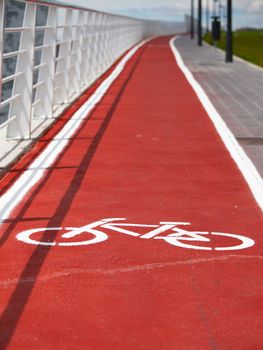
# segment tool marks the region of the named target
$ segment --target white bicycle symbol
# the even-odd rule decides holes
[[[156,239],[163,240],[169,244],[182,248],[200,250],[209,250],[224,251],[245,249],[253,246],[256,243],[250,238],[240,235],[228,233],[195,231],[190,231],[177,227],[191,225],[189,222],[162,222],[158,225],[134,224],[120,222],[116,223],[115,221],[122,221],[127,220],[124,218],[111,218],[107,219],[103,219],[78,228],[70,227],[65,227],[39,228],[23,231],[15,237],[20,241],[28,244],[48,246],[78,246],[96,244],[105,241],[110,237],[108,235],[97,228],[106,229],[127,235],[144,239]],[[75,242],[63,242],[36,240],[32,238],[32,235],[39,233],[44,233],[48,231],[60,231],[65,229],[67,232],[61,235],[61,239],[70,239],[87,232],[89,234],[89,238],[81,241]],[[211,243],[211,239],[215,236],[221,236],[233,239],[239,243],[236,245],[224,247],[215,247],[195,245],[193,243],[202,242]],[[140,234],[129,229],[127,227],[151,229],[145,234]],[[165,235],[161,235],[167,231],[172,231],[172,233]],[[90,234],[94,237],[90,238]]]

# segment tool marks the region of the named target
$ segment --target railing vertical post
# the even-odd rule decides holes
[[[91,82],[94,80],[95,74],[94,75],[95,67],[95,23],[96,17],[95,19],[96,14],[92,12],[92,13],[89,14],[88,21],[89,26],[88,27],[88,44],[89,42],[88,51],[88,81]]]
[[[45,63],[45,65],[39,69],[39,81],[43,81],[42,85],[36,88],[36,100],[41,99],[41,102],[34,107],[34,116],[39,117],[52,118],[53,114],[54,87],[55,62],[56,46],[56,21],[57,9],[54,7],[49,7],[48,12],[47,23],[45,24],[49,27],[45,30],[44,45],[48,45],[41,50],[43,50],[41,59],[41,63]]]
[[[120,43],[120,36],[122,32],[123,28],[122,30],[122,23],[120,18],[118,18],[117,22],[117,26],[118,30],[116,32],[116,39],[115,54],[115,58],[119,55]]]
[[[73,17],[73,11],[75,10],[67,9],[66,21],[65,26],[66,26],[64,34],[66,34],[64,38],[67,42],[68,53],[67,56],[68,65],[68,69],[66,73],[67,89],[67,104],[69,101],[71,96],[77,91],[76,82],[76,74],[75,59],[76,55],[74,54],[74,50],[75,46],[74,44]]]
[[[78,14],[77,25],[75,33],[75,47],[74,51],[76,55],[75,68],[76,66],[76,75],[77,91],[80,92],[84,84],[84,75],[82,70],[83,66],[84,46],[84,13],[85,12],[81,11]]]
[[[89,38],[88,34],[89,34],[88,30],[89,12],[85,11],[87,12],[83,12],[83,19],[82,38],[81,57],[81,70],[82,82],[83,86],[86,86],[88,83],[88,50]]]
[[[115,24],[114,39],[114,45],[115,49],[114,56],[114,60],[116,57],[118,52],[119,32],[120,31],[118,31],[120,19],[118,18],[115,19]]]
[[[96,29],[97,33],[96,40],[97,38],[96,47],[96,74],[100,75],[101,71],[102,50],[102,44],[103,26],[103,14],[99,13],[97,17],[97,22]]]
[[[102,67],[103,65],[103,70],[107,69],[109,66],[109,34],[110,24],[109,20],[110,16],[109,15],[105,15],[104,20],[104,33],[103,38],[104,42],[103,49],[103,62],[104,60]]]
[[[107,64],[107,37],[108,21],[108,17],[107,15],[103,15],[103,23],[102,27],[103,29],[101,41],[102,45],[102,55],[101,69],[102,71],[106,68]]]
[[[112,47],[111,49],[112,32],[112,16],[109,15],[107,18],[107,27],[106,44],[106,53],[107,61],[106,66],[109,67],[111,63],[112,58],[111,51]]]
[[[59,60],[57,63],[56,71],[56,75],[59,75],[55,79],[56,83],[55,85],[59,93],[56,94],[55,103],[60,104],[67,103],[69,95],[70,64],[71,52],[71,39],[72,41],[71,32],[72,10],[67,9],[63,25],[63,29],[61,38],[59,38],[60,43],[59,46]]]
[[[112,62],[113,58],[114,42],[114,38],[115,22],[113,16],[110,16],[109,19],[109,28],[108,45],[108,49],[109,65]]]
[[[101,71],[103,72],[106,67],[106,60],[107,52],[106,48],[107,42],[106,43],[107,33],[107,22],[108,20],[107,15],[104,14],[102,18],[102,28],[101,45]]]
[[[116,45],[116,34],[117,36],[116,32],[117,20],[115,17],[112,17],[112,21],[111,38],[110,50],[111,52],[111,60],[114,60],[114,53]]]
[[[73,12],[72,13],[72,20],[70,28],[71,32],[71,47],[70,56],[69,77],[69,96],[77,92],[79,88],[78,86],[79,66],[78,45],[78,16],[77,14],[77,18],[73,15],[76,15],[75,11]]]
[[[93,28],[94,28],[93,35],[93,59],[94,57],[93,64],[93,73],[96,77],[98,71],[98,67],[99,51],[99,32],[100,16],[102,16],[98,13],[94,13],[94,17]]]
[[[33,79],[33,64],[34,52],[35,30],[36,4],[30,3],[26,3],[24,17],[23,26],[28,28],[21,33],[20,46],[21,54],[19,52],[16,69],[16,73],[21,71],[24,73],[14,79],[13,95],[19,94],[21,97],[11,102],[9,116],[17,116],[14,120],[8,124],[7,133],[8,138],[31,138],[31,121],[32,99],[32,95],[33,89],[32,85]]]
[[[123,20],[123,25],[125,29],[124,30],[124,35],[125,33],[123,42],[124,44],[124,50],[126,50],[129,44],[128,45],[129,41],[130,34],[129,30],[130,28],[130,24],[129,22],[131,21],[126,22],[126,21],[124,22]]]
[[[70,27],[71,33],[71,49],[70,54],[69,79],[70,83],[69,88],[69,93],[75,93],[80,91],[81,89],[79,85],[80,81],[80,69],[81,61],[80,46],[81,36],[80,34],[81,30],[79,21],[80,19],[80,13],[82,12],[75,13],[75,10],[74,12],[74,17],[72,15],[72,20],[74,19],[74,23],[73,20]]]
[[[119,48],[119,52],[118,55],[120,54],[122,46],[126,47],[125,46],[125,45],[127,33],[126,22],[125,24],[123,17],[120,22],[121,31],[120,32]]]
[[[89,14],[86,10],[84,13],[83,11],[82,26],[82,44],[80,48],[81,50],[81,73],[82,85],[85,86],[87,85],[88,81],[88,67],[87,63],[88,55],[88,18]]]

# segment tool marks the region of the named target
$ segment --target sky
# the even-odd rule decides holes
[[[183,21],[184,15],[190,13],[190,0],[65,0],[65,1],[77,6],[81,6],[90,8],[101,11],[127,15],[140,18],[173,21]],[[234,27],[237,28],[246,26],[263,28],[263,0],[232,0],[234,13],[233,19]],[[208,3],[212,12],[213,0],[202,0],[204,9]],[[216,0],[218,4],[226,5],[227,0]],[[196,7],[197,5],[197,0],[194,0]]]

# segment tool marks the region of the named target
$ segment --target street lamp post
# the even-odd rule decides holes
[[[226,62],[229,63],[233,62],[233,51],[232,32],[232,0],[227,0],[227,23],[226,42]]]
[[[216,16],[216,1],[218,0],[213,0],[213,16]]]
[[[207,0],[206,7],[206,33],[210,32],[209,31],[209,0]]]
[[[202,0],[198,0],[198,45],[201,46],[202,46]]]
[[[194,37],[194,0],[191,0],[191,12],[190,25],[191,39],[195,38]]]

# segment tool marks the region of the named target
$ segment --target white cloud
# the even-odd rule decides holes
[[[233,2],[233,5],[237,10],[242,11],[245,13],[255,13],[261,11],[263,11],[263,0],[239,0]]]
[[[253,0],[255,1],[251,1],[248,6],[248,11],[252,13],[259,13],[259,12],[263,14],[263,0]]]
[[[183,16],[190,13],[190,0],[68,0],[74,5],[78,5],[101,11],[122,14],[141,18],[174,21],[183,20]],[[260,18],[260,13],[263,13],[263,0],[233,0],[234,14],[234,21],[235,27],[238,27],[247,25],[259,27],[263,26],[263,19]],[[209,0],[210,9],[212,9],[213,0]],[[226,5],[227,0],[221,0],[221,4]],[[206,0],[203,0],[203,8],[207,4]],[[197,0],[195,0],[195,6],[197,6]]]
[[[122,14],[123,14],[140,18],[161,20],[170,21],[182,21],[186,12],[184,9],[179,7],[175,5],[175,6],[171,7],[167,6],[152,7],[128,8],[129,9],[122,8],[115,11]]]
[[[97,1],[91,0],[71,0],[70,3],[77,6],[78,5],[86,7],[100,10],[104,10],[109,9],[107,10],[131,9],[151,9],[164,8],[162,7],[169,8],[174,8],[181,11],[185,11],[189,12],[190,4],[190,0],[188,5],[188,0],[184,1],[178,0],[95,0]]]

